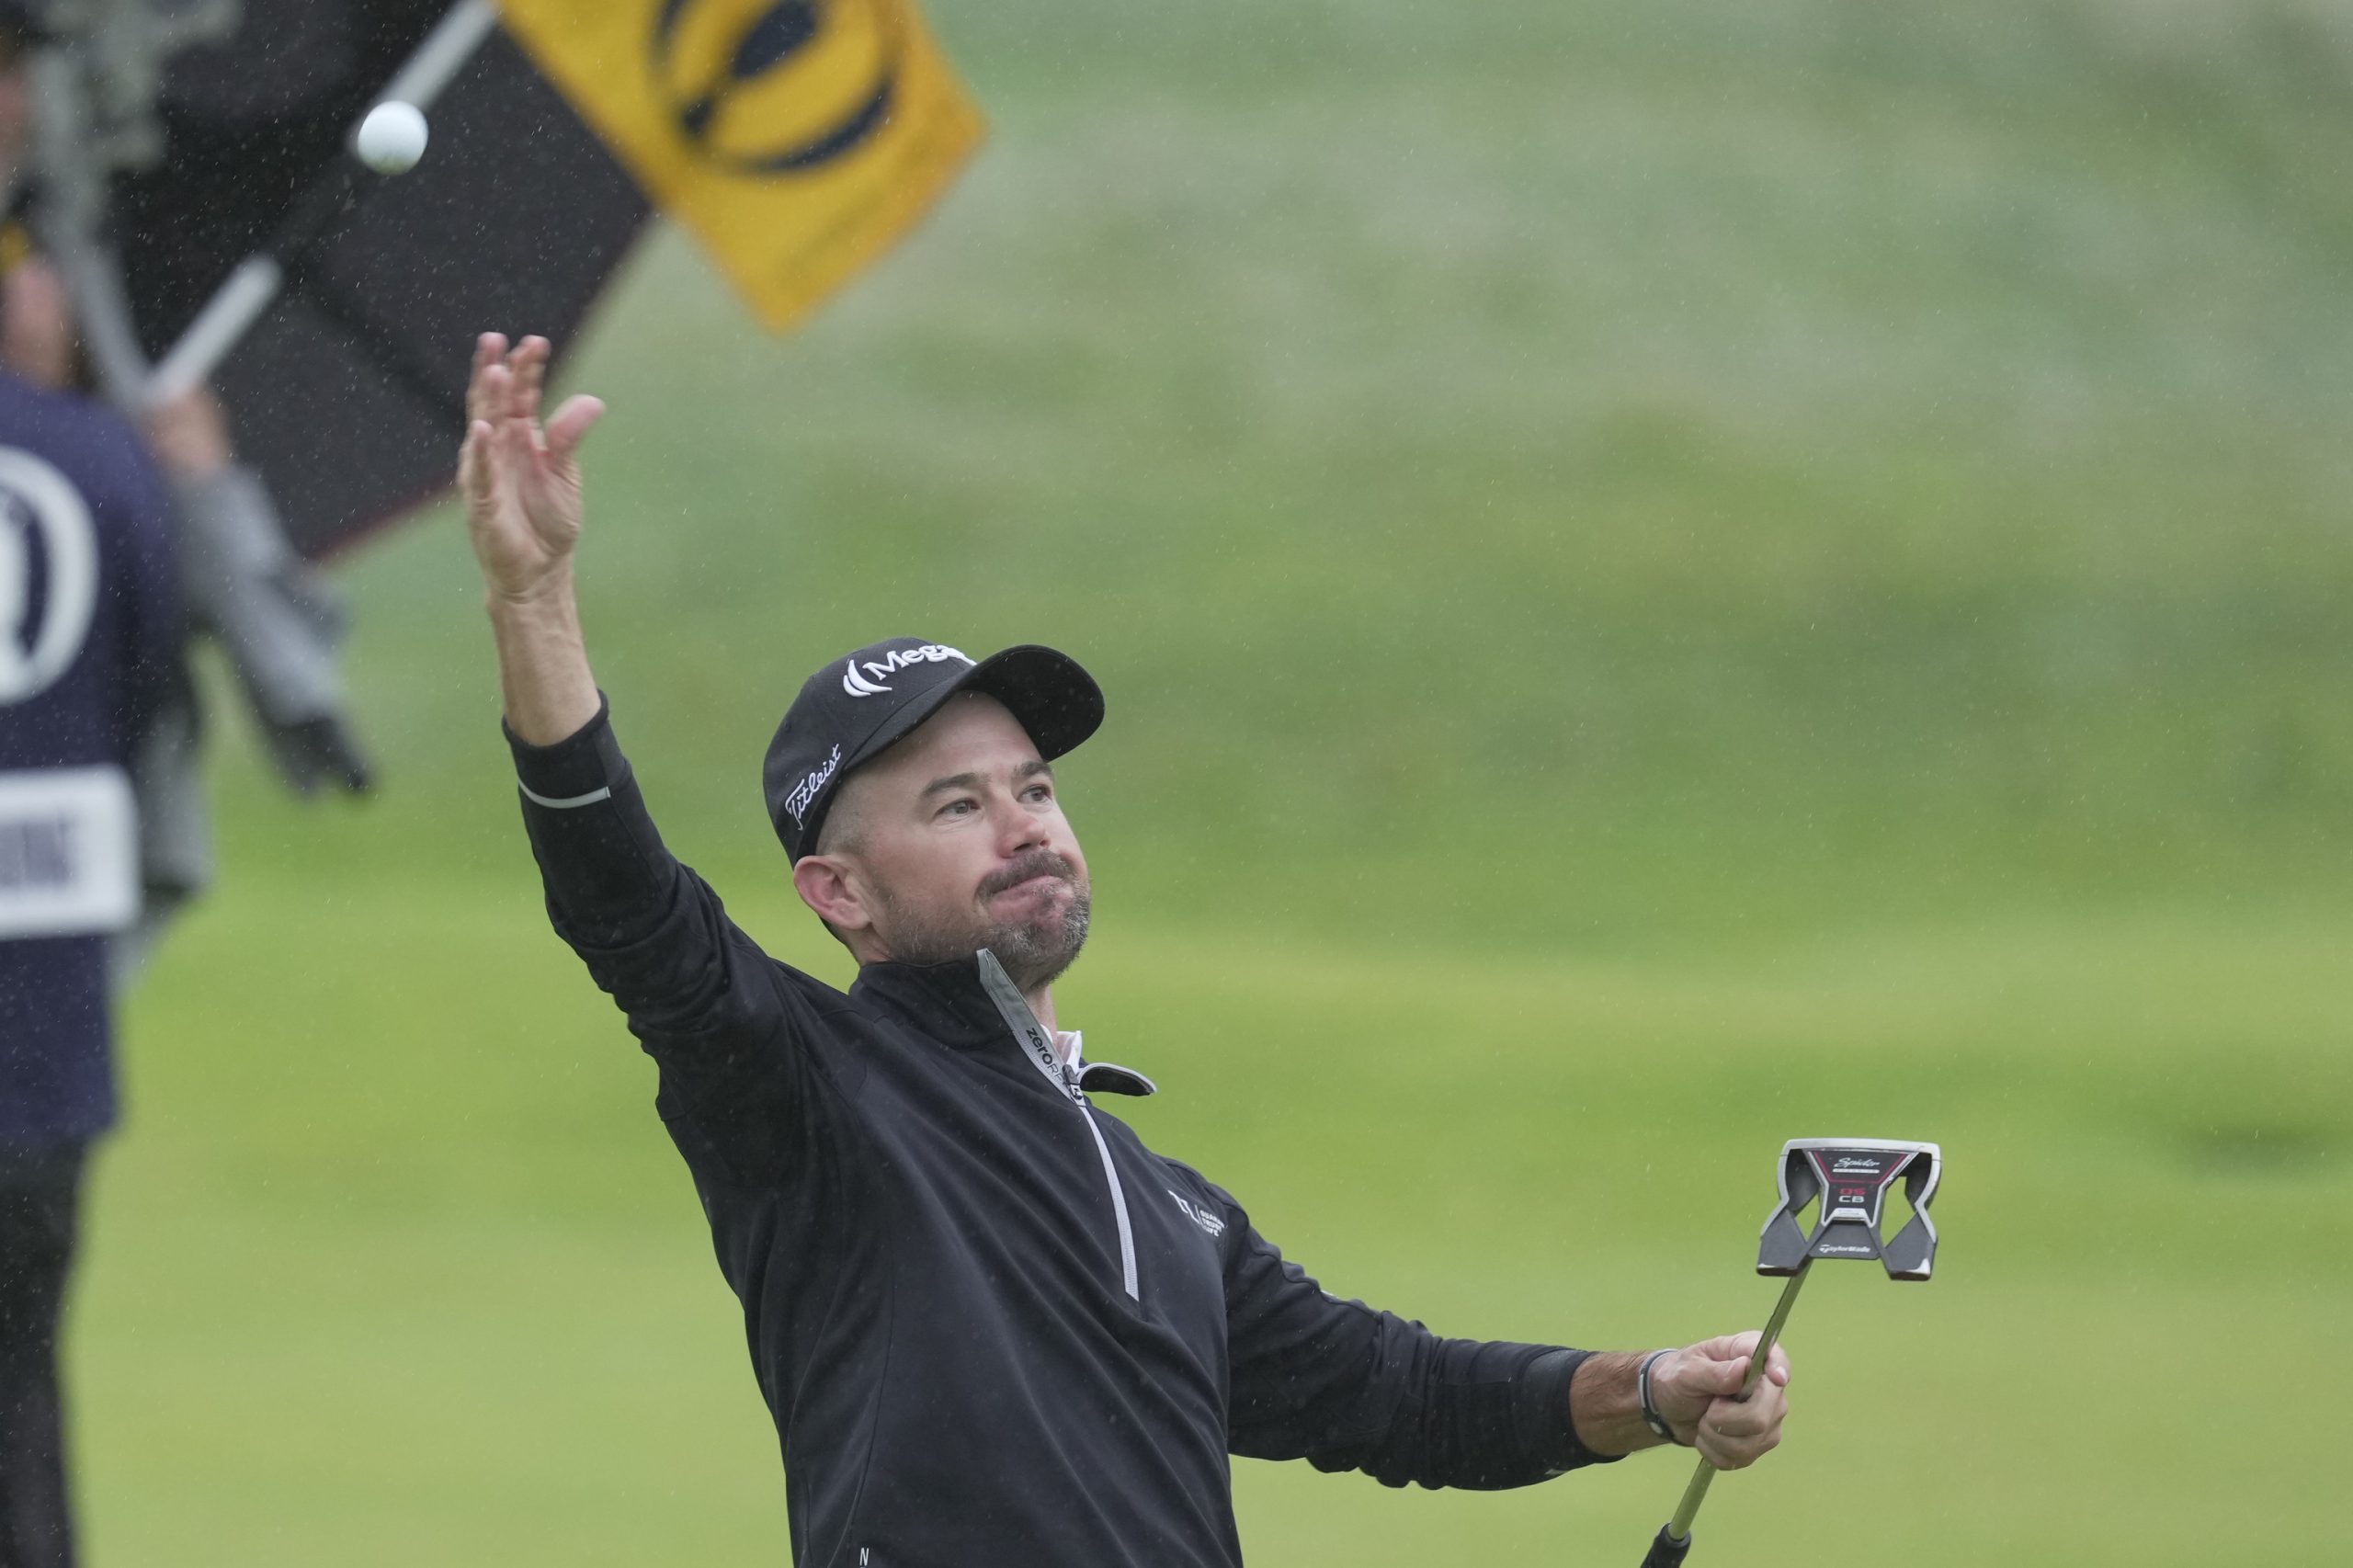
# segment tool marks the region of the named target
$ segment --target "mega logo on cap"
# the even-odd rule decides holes
[[[852,697],[863,698],[890,691],[893,688],[884,683],[891,675],[917,665],[954,660],[969,666],[974,663],[969,656],[951,647],[937,644],[926,644],[909,650],[892,650],[881,659],[862,662],[854,656],[847,660],[842,683],[844,690]]]

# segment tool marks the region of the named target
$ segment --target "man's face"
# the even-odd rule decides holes
[[[988,948],[1025,991],[1048,983],[1074,961],[1087,934],[1091,892],[1083,856],[1059,803],[1051,769],[1017,720],[994,697],[961,693],[891,749],[863,767],[846,783],[827,827],[828,857],[842,864],[870,923],[870,931],[893,959],[912,962],[944,962]]]
[[[0,278],[0,367],[32,383],[53,390],[71,390],[77,381],[77,337],[70,303],[62,278],[39,256],[28,257]]]

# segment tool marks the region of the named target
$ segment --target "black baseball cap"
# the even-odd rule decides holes
[[[1090,736],[1103,721],[1104,700],[1097,682],[1074,660],[1051,647],[1020,644],[975,661],[953,647],[918,638],[898,637],[878,642],[830,662],[810,676],[787,711],[765,755],[764,790],[769,818],[790,859],[796,861],[814,849],[826,814],[846,776],[915,729],[960,690],[984,692],[1005,703],[1047,760],[1064,755]]]

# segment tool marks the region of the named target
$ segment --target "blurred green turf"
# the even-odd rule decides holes
[[[1746,1270],[1780,1140],[1827,1131],[1940,1138],[1950,1159],[1939,1278],[1918,1290],[1842,1270],[1811,1287],[1790,1335],[1801,1374],[1790,1447],[1711,1498],[1708,1562],[2179,1562],[2346,1557],[2353,1530],[2324,1489],[2353,1380],[2330,1355],[2353,1270],[2353,1003],[2347,1003],[2353,441],[2352,21],[2325,5],[1658,3],[1095,9],[1029,0],[937,17],[993,118],[993,142],[930,226],[802,335],[768,344],[676,239],[651,244],[571,379],[614,407],[596,438],[584,595],[600,674],[670,836],[781,953],[835,974],[837,953],[792,904],[754,797],[757,751],[799,677],[839,648],[906,629],[978,649],[1033,637],[1073,648],[1105,679],[1113,721],[1064,772],[1100,892],[1099,947],[1068,983],[1064,1015],[1167,1089],[1132,1116],[1148,1139],[1223,1180],[1326,1283],[1462,1333],[1639,1346],[1752,1324],[1772,1297]],[[289,808],[239,756],[221,765],[223,883],[168,946],[128,1019],[131,1121],[104,1167],[74,1349],[96,1563],[729,1562],[784,1558],[780,1480],[726,1298],[631,1042],[542,925],[494,729],[494,684],[465,546],[442,515],[353,561],[355,684],[388,784],[363,810]],[[1684,1478],[1662,1458],[1509,1496],[1405,1494],[1280,1466],[1240,1469],[1245,1542],[1266,1564],[1634,1560]]]

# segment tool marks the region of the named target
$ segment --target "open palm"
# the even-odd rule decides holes
[[[577,452],[581,440],[604,410],[598,399],[579,395],[567,400],[542,426],[538,417],[550,346],[544,337],[526,336],[510,350],[502,334],[484,334],[477,342],[468,395],[470,426],[460,461],[460,486],[465,498],[470,533],[479,562],[494,593],[525,598],[556,578],[567,565],[582,525],[582,497]]]

